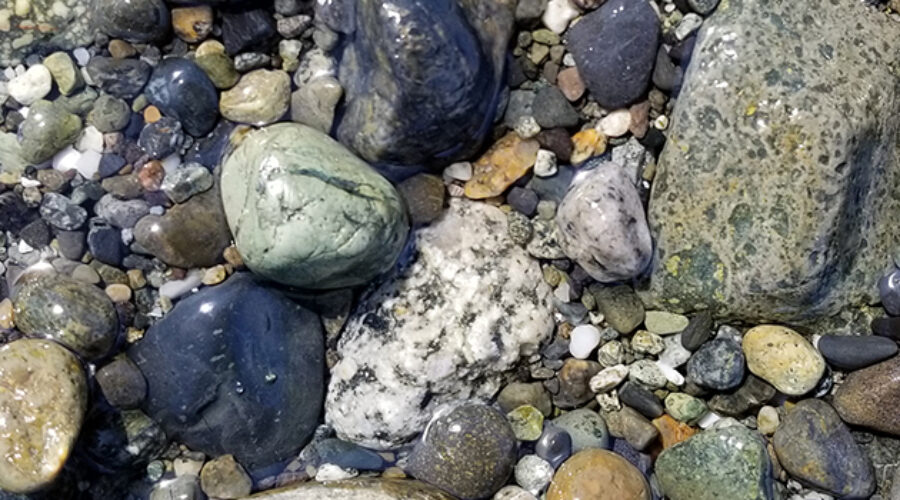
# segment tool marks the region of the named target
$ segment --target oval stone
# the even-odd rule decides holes
[[[128,41],[142,43],[162,40],[169,32],[171,27],[170,13],[163,0],[96,0],[93,10],[96,14],[96,22],[99,29],[111,37],[124,39]]]
[[[361,285],[393,267],[404,245],[409,227],[403,202],[393,186],[370,167],[328,136],[307,126],[287,123],[274,125],[248,133],[224,162],[222,174],[223,198],[227,219],[235,237],[235,243],[247,266],[256,273],[279,283],[314,289],[324,289]]]
[[[87,359],[98,359],[107,354],[115,343],[118,331],[118,319],[114,306],[106,294],[98,287],[61,275],[36,272],[23,276],[14,294],[15,322],[19,330],[30,336],[44,336],[61,343]]]
[[[692,355],[687,364],[687,376],[695,383],[703,387],[721,391],[732,389],[740,385],[745,373],[745,358],[738,343],[723,338],[709,341],[705,343]]]
[[[283,117],[290,107],[291,97],[291,85],[290,78],[285,71],[259,69],[246,74],[238,82],[235,87],[222,93],[219,106],[222,116],[231,121],[259,126],[271,124]]]
[[[365,478],[323,482],[309,482],[274,490],[266,491],[253,496],[254,500],[454,500],[451,496],[433,487],[418,481],[401,479]]]
[[[822,489],[839,498],[870,498],[876,487],[872,465],[834,409],[822,400],[809,399],[800,402],[792,408],[774,434],[773,443],[779,462],[791,475],[816,488]]]
[[[242,465],[252,469],[269,465],[291,456],[307,442],[318,423],[324,394],[324,351],[321,327],[317,317],[276,292],[259,285],[248,273],[238,273],[222,284],[202,291],[178,303],[170,313],[148,330],[146,336],[129,350],[129,354],[144,374],[148,388],[145,406],[147,413],[161,424],[168,435],[193,449],[214,456],[233,454]]]
[[[857,425],[900,436],[900,414],[897,410],[900,405],[900,357],[895,357],[881,363],[850,373],[842,384],[836,389],[832,403],[842,419],[849,424]]]
[[[218,118],[218,94],[214,85],[205,72],[193,62],[183,58],[169,58],[163,60],[153,72],[145,88],[145,93],[149,101],[167,116],[180,120],[186,133],[197,137],[205,135],[214,129]]]
[[[815,387],[825,371],[825,362],[820,353],[800,334],[788,328],[775,325],[763,325],[750,329],[744,336],[742,346],[749,370],[754,374],[771,384],[782,393],[796,396],[805,394]]]
[[[0,421],[4,422],[0,437],[0,497],[3,490],[16,493],[25,493],[39,489],[53,481],[64,465],[79,434],[87,404],[87,382],[81,364],[73,354],[51,341],[39,339],[22,339],[0,347],[0,388]]]
[[[575,454],[564,463],[555,474],[547,494],[547,500],[648,500],[652,498],[649,485],[641,472],[624,458],[616,453],[599,449],[588,449]]]
[[[840,370],[851,371],[861,369],[894,356],[898,351],[897,343],[891,339],[879,336],[838,336],[831,335],[821,337],[818,341],[817,346],[819,350],[830,365]]]

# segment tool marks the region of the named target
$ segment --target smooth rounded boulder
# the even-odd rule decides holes
[[[222,173],[222,195],[226,216],[238,249],[249,269],[275,282],[311,289],[326,289],[361,285],[393,267],[405,243],[409,226],[404,204],[394,187],[367,164],[322,132],[300,124],[278,124],[243,134],[239,131],[233,139],[237,144],[224,163]]]
[[[129,350],[128,355],[139,366],[147,381],[147,396],[144,407],[148,414],[161,424],[168,436],[210,456],[232,454],[243,466],[253,469],[270,465],[293,455],[307,442],[319,421],[324,393],[324,343],[319,319],[312,313],[295,304],[279,293],[261,285],[248,273],[238,273],[220,285],[205,289],[179,302],[170,313],[148,330],[144,338]]]

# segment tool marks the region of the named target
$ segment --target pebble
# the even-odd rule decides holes
[[[101,132],[105,133],[116,132],[124,129],[128,126],[131,116],[131,110],[127,103],[123,100],[110,95],[104,94],[94,101],[93,106],[86,119],[87,123],[91,125]]]
[[[663,493],[671,500],[767,500],[775,498],[774,494],[770,460],[763,440],[756,434],[741,425],[707,430],[663,451],[655,463],[656,475]]]
[[[541,21],[553,32],[557,34],[561,34],[566,31],[570,22],[579,15],[578,9],[572,4],[570,0],[550,0],[547,4]]]
[[[127,356],[121,355],[98,370],[95,377],[106,400],[112,405],[121,409],[136,409],[143,402],[146,395],[147,385],[143,375],[136,365]]]
[[[525,455],[517,463],[514,470],[514,477],[518,485],[536,495],[543,491],[550,483],[555,471],[554,467],[550,463],[536,455]]]
[[[557,467],[572,455],[573,451],[573,441],[571,435],[564,430],[554,425],[546,425],[541,437],[537,442],[535,446],[535,453],[542,458],[548,461],[554,468]]]
[[[614,437],[624,439],[637,450],[642,450],[647,449],[657,438],[660,432],[645,417],[635,410],[627,406],[623,406],[619,411],[607,412],[603,415],[610,433]]]
[[[704,16],[711,14],[718,5],[720,0],[675,0],[675,3],[682,12],[687,12],[692,11]]]
[[[145,93],[149,101],[165,115],[180,121],[185,132],[196,137],[204,136],[214,129],[218,118],[218,94],[211,80],[197,64],[184,58],[173,57],[165,59],[154,69],[145,89]]]
[[[555,474],[547,494],[547,500],[651,500],[652,496],[651,489],[643,474],[623,457],[610,451],[593,449],[583,451],[575,455],[565,462]]]
[[[692,356],[687,364],[687,375],[690,380],[703,387],[720,391],[726,391],[739,386],[744,378],[746,361],[740,345],[730,340],[722,339],[714,339],[703,344]]]
[[[703,18],[695,13],[687,13],[678,24],[675,29],[675,39],[681,42],[696,32],[703,24]]]
[[[557,83],[564,96],[571,102],[578,101],[584,94],[586,89],[583,81],[576,67],[571,68],[567,68],[559,72],[557,76]]]
[[[850,424],[866,427],[900,437],[900,414],[896,410],[900,402],[900,357],[895,357],[869,367],[850,373],[835,391],[832,403],[842,420]]]
[[[292,485],[279,490],[261,493],[254,496],[254,500],[346,500],[355,498],[370,500],[455,500],[451,496],[440,490],[418,481],[368,477],[354,479],[322,482],[310,481]]]
[[[193,475],[182,475],[171,480],[158,482],[150,494],[149,500],[202,500],[205,496],[200,487],[199,478]]]
[[[465,193],[468,198],[475,199],[483,199],[501,195],[506,189],[526,174],[535,164],[540,147],[539,142],[535,139],[522,140],[515,132],[511,132],[498,141],[482,156],[473,165],[473,176],[465,185]]]
[[[181,124],[173,118],[167,117],[162,117],[158,121],[145,125],[140,134],[138,141],[138,146],[153,159],[160,160],[168,157],[180,150],[184,142],[184,137]]]
[[[660,441],[663,449],[667,449],[677,444],[686,440],[697,433],[697,429],[688,425],[678,421],[668,415],[663,415],[652,421],[652,425],[657,428],[660,434]]]
[[[143,60],[127,59],[118,59],[98,56],[92,58],[86,67],[88,77],[93,84],[101,90],[116,97],[127,99],[132,99],[139,95],[150,78],[152,67]]]
[[[629,109],[619,109],[611,113],[600,120],[598,127],[601,132],[608,137],[620,137],[628,133],[632,119]]]
[[[688,394],[675,392],[669,394],[665,399],[665,408],[667,413],[677,420],[692,425],[697,423],[707,412],[707,405],[703,400]]]
[[[33,164],[39,164],[51,159],[56,154],[67,146],[75,142],[82,129],[82,122],[79,117],[66,111],[59,104],[41,100],[31,106],[27,117],[20,127],[19,131],[21,152],[21,158]]]
[[[63,468],[79,434],[87,406],[88,389],[85,374],[76,356],[51,341],[39,339],[21,339],[0,347],[0,385],[8,389],[0,391],[0,419],[5,425],[0,441],[3,450],[0,462],[0,489],[13,493],[28,493],[50,485]]]
[[[629,381],[624,384],[619,388],[618,393],[621,402],[636,410],[646,417],[652,419],[661,416],[664,412],[663,406],[656,395],[639,384]]]
[[[524,405],[516,408],[506,415],[517,439],[521,441],[536,441],[541,436],[543,425],[544,417],[540,410],[530,405]]]
[[[644,359],[635,362],[629,366],[629,378],[640,383],[652,388],[661,388],[665,386],[667,382],[667,378],[655,361]]]
[[[602,369],[598,362],[568,358],[558,373],[560,385],[559,393],[555,394],[553,400],[554,404],[564,409],[576,408],[593,398],[593,393],[590,388],[588,381]]]
[[[895,268],[883,276],[878,283],[880,297],[882,305],[887,313],[892,316],[900,316],[900,269]]]
[[[521,139],[530,139],[535,137],[541,132],[541,127],[536,120],[533,115],[524,115],[519,117],[516,121],[514,129]]]
[[[13,302],[7,297],[0,301],[0,329],[11,330],[14,326]]]
[[[277,70],[272,71],[260,69],[245,74],[232,89],[222,92],[219,107],[222,114],[225,118],[238,123],[245,123],[257,126],[264,126],[278,121],[289,109],[291,101],[291,80],[286,72]]]
[[[29,106],[42,99],[50,93],[53,81],[51,73],[45,65],[41,64],[32,65],[27,71],[8,82],[7,90],[10,97],[14,98],[17,102],[25,106]]]
[[[558,172],[558,168],[556,154],[550,151],[544,149],[540,149],[537,154],[534,167],[534,174],[540,177],[549,177],[553,176]]]
[[[629,334],[644,322],[645,314],[643,303],[631,287],[627,285],[621,285],[609,287],[598,285],[592,285],[589,291],[593,294],[599,310],[604,316],[608,324],[618,332],[624,334]]]
[[[769,436],[775,433],[780,422],[780,417],[778,411],[775,407],[764,405],[758,411],[756,420],[757,424],[757,429],[761,434]]]
[[[647,2],[631,2],[627,0],[610,0],[594,11],[586,15],[568,32],[567,47],[575,58],[579,72],[591,94],[602,107],[609,109],[617,109],[628,105],[644,95],[650,80],[660,38],[659,18],[652,7]],[[627,44],[622,44],[620,40],[632,40]]]
[[[557,87],[553,86],[548,86],[539,90],[536,94],[532,105],[533,113],[533,117],[540,127],[547,129],[558,128],[568,128],[577,126],[580,120],[579,114],[572,106],[569,101]]]
[[[493,496],[491,500],[537,500],[536,496],[528,491],[514,485],[510,485],[504,487]]]
[[[147,42],[160,41],[168,35],[171,25],[171,21],[169,11],[163,0],[131,0],[127,2],[123,2],[116,0],[99,0],[93,8],[97,15],[96,23],[98,28],[111,37],[124,39],[130,42],[142,43]]]
[[[665,348],[665,340],[660,336],[645,330],[640,330],[632,336],[631,343],[632,350],[639,354],[659,355]]]
[[[692,352],[698,350],[712,335],[712,328],[713,324],[712,315],[709,311],[703,311],[691,318],[688,324],[682,332],[681,337],[682,344],[684,348]]]
[[[110,194],[105,194],[95,205],[94,210],[97,215],[114,226],[120,228],[133,228],[139,220],[149,213],[150,207],[148,203],[142,199],[124,200],[120,200]]]
[[[87,359],[98,359],[107,354],[115,342],[118,331],[118,320],[112,303],[100,288],[60,275],[46,274],[42,272],[34,272],[23,276],[13,298],[16,326],[26,335],[41,335],[61,343]]]
[[[629,369],[626,365],[619,364],[604,369],[590,379],[590,389],[596,393],[605,393],[617,387],[628,375]]]
[[[569,347],[571,355],[578,359],[587,359],[594,350],[599,344],[601,339],[600,330],[596,327],[592,325],[579,325],[573,329],[570,335],[570,342]]]
[[[514,432],[502,414],[487,406],[467,403],[439,416],[431,422],[410,456],[408,470],[414,477],[438,487],[457,497],[470,499],[490,497],[505,485],[515,466],[517,443]]]
[[[410,222],[414,225],[426,224],[437,220],[443,213],[446,192],[443,181],[437,176],[426,174],[418,174],[397,185],[397,190],[406,202],[410,218]]]
[[[877,336],[837,336],[830,335],[817,338],[816,346],[829,365],[839,370],[852,371],[867,367],[896,355],[898,348],[896,342],[888,338]]]
[[[536,214],[539,201],[537,194],[532,190],[525,188],[513,187],[507,195],[507,203],[520,213],[527,217],[532,217]],[[529,235],[529,241],[531,235]]]
[[[201,55],[198,48],[198,55],[194,61],[206,74],[217,89],[223,90],[232,88],[239,80],[241,76],[236,70],[234,62],[224,51],[207,53]]]
[[[603,367],[610,367],[623,363],[625,359],[625,350],[623,345],[620,341],[613,340],[602,345],[598,351],[598,360]]]
[[[871,326],[873,334],[893,339],[894,340],[900,340],[900,318],[892,317],[885,317],[881,318],[876,318],[872,320]]]
[[[771,384],[782,393],[789,395],[802,395],[813,389],[818,383],[825,371],[825,362],[820,353],[800,334],[788,328],[774,325],[764,325],[753,328],[746,333],[743,339],[743,350],[747,360],[747,367],[754,374]]]
[[[552,405],[550,397],[543,385],[539,382],[530,383],[514,382],[504,386],[497,397],[497,404],[504,413],[508,413],[521,406],[528,405],[535,407],[546,417],[550,415],[552,410]]]
[[[581,408],[563,414],[550,421],[549,425],[566,433],[570,439],[572,454],[586,449],[599,448],[609,449],[610,445],[610,437],[605,420],[596,412],[586,408]],[[547,458],[546,454],[542,456],[552,463],[556,463],[556,457]],[[541,440],[548,435],[546,430]]]
[[[175,35],[188,43],[199,43],[206,39],[213,31],[214,13],[212,8],[208,6],[177,7],[171,10],[172,24]]]
[[[756,408],[763,404],[768,402],[775,397],[777,391],[773,387],[754,375],[748,374],[744,382],[737,391],[731,394],[718,394],[714,396],[708,402],[711,410],[733,416],[740,416],[751,410]]]
[[[571,141],[573,145],[573,149],[570,158],[573,165],[579,165],[591,159],[602,155],[607,149],[607,137],[598,130],[591,128],[579,132],[572,136]]]
[[[875,491],[876,483],[871,462],[833,408],[823,401],[815,399],[807,399],[800,402],[790,410],[774,435],[773,443],[780,465],[794,477],[809,485],[840,498],[869,498]]]
[[[206,495],[225,500],[243,498],[250,494],[252,487],[252,479],[232,455],[222,455],[204,464],[200,474],[201,488]]]
[[[668,335],[682,332],[689,324],[689,319],[683,315],[671,313],[663,311],[647,311],[645,318],[645,327],[651,332],[660,335]]]
[[[331,75],[315,77],[291,95],[291,119],[296,122],[308,125],[324,133],[329,133],[333,126],[336,109],[344,94],[344,90],[339,81]]]
[[[226,50],[229,55],[234,55],[242,52],[265,49],[276,34],[276,25],[273,16],[267,9],[257,8],[258,9],[243,10],[236,12],[222,12],[222,36]]]

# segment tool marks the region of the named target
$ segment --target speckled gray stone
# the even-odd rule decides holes
[[[876,283],[893,250],[900,246],[896,222],[900,217],[900,160],[898,79],[895,69],[900,62],[896,42],[900,37],[900,25],[855,0],[836,0],[812,14],[804,2],[724,1],[703,26],[673,117],[669,139],[660,159],[649,210],[652,231],[658,246],[646,301],[665,310],[692,311],[707,305],[719,315],[759,322],[770,320],[796,322],[834,314],[845,305],[870,303],[877,298]]]
[[[398,193],[388,181],[338,143],[323,133],[301,124],[288,123],[274,125],[236,137],[239,144],[224,162],[222,176],[222,195],[227,219],[235,238],[235,243],[247,266],[256,273],[277,282],[308,288],[322,289],[361,285],[393,267],[403,247],[409,227],[404,205]]]
[[[81,0],[30,0],[26,2],[6,0],[0,4],[8,13],[0,23],[0,67],[12,66],[20,63],[24,57],[33,52],[55,48],[68,49],[88,45],[93,39],[93,34],[90,11],[92,3]],[[21,9],[27,5],[29,9]]]

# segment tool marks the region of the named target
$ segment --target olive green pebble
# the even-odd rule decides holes
[[[232,59],[224,53],[220,52],[214,52],[198,56],[194,61],[207,75],[213,83],[216,88],[222,90],[229,89],[238,83],[240,75],[236,70]]]
[[[677,420],[690,424],[694,423],[707,413],[707,407],[704,401],[700,399],[684,393],[671,393],[665,399],[665,406],[667,413]]]
[[[94,102],[99,98],[99,93],[91,87],[87,87],[81,92],[68,96],[62,96],[55,100],[55,104],[59,106],[66,111],[83,117],[89,113],[93,108]]]
[[[50,72],[61,94],[68,95],[79,89],[85,84],[80,71],[71,58],[66,52],[55,52],[44,59],[43,64]]]
[[[132,110],[124,100],[108,95],[103,95],[95,101],[92,109],[87,118],[87,122],[101,132],[106,133],[115,132],[124,129],[128,124]]]
[[[22,158],[29,162],[37,164],[49,160],[58,152],[75,141],[82,129],[82,122],[80,118],[57,105],[48,101],[42,100],[32,105],[28,116],[20,128],[21,141],[20,142]]]
[[[507,418],[514,432],[517,439],[521,441],[534,441],[540,438],[542,432],[544,417],[540,410],[530,405],[522,405],[507,414]]]

